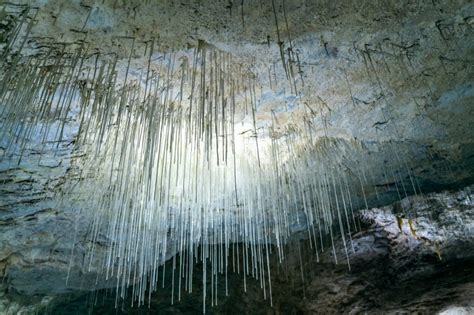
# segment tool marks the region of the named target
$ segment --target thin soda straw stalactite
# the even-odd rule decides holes
[[[130,286],[132,299],[138,306],[143,305],[171,272],[171,303],[181,299],[183,290],[192,293],[194,266],[202,263],[203,313],[207,304],[218,305],[220,296],[228,295],[227,273],[232,270],[242,275],[246,291],[248,276],[259,280],[264,298],[273,303],[270,258],[273,250],[282,264],[287,259],[284,247],[296,232],[305,231],[319,261],[318,254],[329,241],[337,263],[335,237],[340,232],[349,269],[349,251],[345,244],[357,227],[352,196],[360,189],[367,207],[365,187],[369,185],[360,144],[331,137],[328,124],[331,114],[330,106],[320,98],[301,105],[305,113],[303,125],[297,116],[284,123],[279,123],[279,113],[271,111],[271,124],[260,119],[260,100],[256,92],[260,79],[236,61],[230,53],[225,53],[200,40],[193,50],[162,53],[159,40],[155,37],[145,45],[145,67],[137,69],[134,59],[141,43],[133,36],[114,39],[129,49],[125,58],[91,51],[85,32],[83,40],[76,43],[53,43],[42,53],[32,57],[13,55],[0,80],[1,122],[0,140],[7,145],[2,157],[18,156],[19,164],[24,155],[36,145],[32,139],[38,138],[43,151],[57,148],[67,137],[68,128],[74,125],[75,138],[71,151],[80,154],[72,166],[80,169],[79,178],[65,182],[63,191],[55,196],[59,208],[65,204],[91,219],[88,234],[91,244],[86,262],[88,271],[100,265],[103,277],[116,283],[116,303],[128,297]],[[22,11],[15,21],[16,25],[2,54],[8,56],[22,48],[33,24],[35,9]],[[272,1],[283,67],[292,82],[288,82],[296,93],[296,83],[292,65],[294,54],[286,12],[284,18],[290,46],[289,63],[285,61],[275,5]],[[269,79],[277,89],[275,65]],[[99,248],[105,238],[105,255]],[[164,263],[172,258],[171,271]],[[354,102],[347,75],[350,98]],[[225,292],[218,292],[225,281]]]

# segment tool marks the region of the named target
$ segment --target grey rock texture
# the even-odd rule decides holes
[[[473,8],[470,3],[461,1],[388,1],[375,4],[360,0],[348,3],[328,3],[324,1],[275,1],[276,18],[283,48],[297,51],[301,69],[295,67],[296,97],[292,81],[287,80],[280,56],[275,19],[270,1],[245,1],[244,4],[204,1],[144,3],[140,1],[16,1],[38,7],[37,23],[33,27],[24,54],[35,55],[56,42],[78,43],[87,31],[88,50],[121,55],[118,68],[124,73],[131,41],[123,36],[134,36],[136,40],[130,75],[136,81],[148,62],[144,52],[151,38],[157,39],[154,59],[159,60],[166,52],[175,51],[188,56],[200,40],[222,51],[230,53],[241,67],[249,69],[256,75],[259,100],[256,114],[258,127],[269,127],[272,111],[278,113],[278,131],[302,122],[307,102],[315,109],[316,136],[326,136],[347,141],[357,139],[371,155],[367,162],[371,169],[373,179],[366,187],[368,198],[383,204],[398,199],[395,185],[405,185],[407,190],[412,190],[407,168],[426,192],[451,187],[462,187],[474,181],[473,122],[473,95]],[[395,170],[398,180],[384,178],[383,169]]]
[[[123,72],[129,52],[128,43],[120,36],[134,36],[138,39],[130,75],[136,79],[146,62],[143,52],[150,38],[159,38],[156,57],[173,50],[187,55],[200,40],[228,53],[256,75],[261,101],[257,109],[258,126],[269,126],[271,111],[282,112],[280,129],[301,121],[305,106],[292,106],[318,100],[318,136],[325,136],[323,121],[327,127],[328,136],[346,141],[356,138],[370,155],[362,157],[369,172],[364,187],[370,207],[383,206],[398,200],[402,184],[412,194],[408,168],[423,192],[462,188],[474,182],[474,97],[473,40],[474,6],[468,1],[284,1],[275,1],[280,32],[285,50],[293,45],[300,58],[302,74],[295,76],[299,92],[297,98],[283,71],[271,1],[223,1],[101,1],[36,0],[11,2],[28,3],[40,9],[24,54],[34,56],[54,42],[76,42],[84,37],[80,30],[86,30],[91,51],[120,54],[120,68]],[[354,253],[349,245],[350,273],[344,263],[345,255],[340,243],[337,248],[338,265],[334,266],[329,247],[316,265],[305,244],[301,245],[305,275],[301,283],[299,255],[288,255],[286,273],[273,261],[275,309],[260,302],[261,295],[256,281],[249,290],[256,296],[235,294],[214,312],[247,311],[248,307],[262,313],[389,312],[451,312],[457,308],[472,312],[473,272],[473,196],[470,187],[459,192],[416,196],[383,208],[360,211],[362,230],[353,236]],[[66,308],[62,294],[114,287],[114,282],[96,281],[106,242],[94,243],[88,236],[90,220],[71,205],[58,206],[53,200],[76,175],[80,157],[73,150],[77,122],[71,121],[63,143],[27,151],[20,166],[14,158],[0,160],[0,275],[3,279],[0,289],[0,314],[30,313],[46,305]],[[201,311],[199,290],[182,311]],[[364,205],[361,191],[355,191],[354,204]],[[168,300],[157,293],[156,308],[167,304]],[[384,176],[385,168],[397,174],[397,180]],[[0,25],[0,46],[4,40],[6,25]],[[240,288],[239,277],[235,277],[235,286]],[[96,256],[89,256],[92,246]],[[288,21],[288,33],[285,24],[285,13]]]
[[[361,213],[361,220],[365,221],[366,227],[353,236],[354,251],[349,256],[351,271],[342,275],[335,275],[323,269],[322,279],[317,276],[309,283],[307,290],[312,298],[301,304],[305,312],[322,312],[332,309],[334,313],[357,313],[361,312],[378,313],[434,313],[453,305],[472,307],[472,292],[474,281],[472,249],[474,245],[473,230],[473,194],[471,187],[457,193],[442,193],[404,199],[401,203],[409,203],[408,208],[416,211],[417,217],[412,219],[404,218],[399,202],[383,208],[375,208]]]

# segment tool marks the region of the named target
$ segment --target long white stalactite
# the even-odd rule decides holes
[[[32,25],[34,9],[27,9],[19,17],[11,34],[11,41],[3,51],[3,72],[0,85],[1,123],[0,140],[4,149],[2,158],[17,157],[19,164],[25,151],[53,148],[68,138],[67,133],[74,132],[74,152],[80,157],[74,166],[78,170],[76,179],[71,179],[56,196],[58,206],[76,207],[91,219],[90,236],[94,244],[105,238],[108,251],[102,262],[103,277],[116,280],[117,297],[125,297],[130,286],[139,305],[144,304],[149,293],[157,290],[167,273],[172,273],[173,301],[181,299],[181,291],[193,291],[193,265],[198,262],[203,264],[203,307],[218,304],[218,295],[227,295],[227,273],[233,270],[259,280],[265,297],[271,301],[270,255],[274,248],[281,262],[285,259],[284,246],[294,233],[301,232],[307,235],[316,255],[330,242],[337,263],[334,239],[338,233],[346,245],[357,228],[352,195],[365,194],[364,188],[368,183],[363,158],[365,149],[357,142],[318,136],[321,130],[328,131],[323,117],[328,105],[318,98],[311,104],[301,104],[307,112],[303,118],[280,126],[277,113],[272,112],[271,122],[261,123],[258,114],[259,102],[257,78],[234,60],[231,54],[222,52],[202,41],[192,50],[162,54],[157,52],[158,41],[149,43],[144,54],[147,58],[146,68],[133,69],[135,37],[117,38],[131,47],[128,60],[89,51],[86,33],[82,42],[71,44],[54,43],[40,54],[20,57],[24,42]],[[172,257],[173,270],[165,270],[164,263]],[[90,265],[94,260],[94,246],[89,255]],[[344,259],[349,264],[348,247]],[[207,288],[207,278],[211,278],[211,288]],[[290,84],[296,90],[295,78]],[[220,293],[223,281],[226,289]]]

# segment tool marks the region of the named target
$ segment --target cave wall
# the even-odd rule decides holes
[[[383,1],[375,3],[364,1],[337,3],[322,1],[294,1],[276,2],[276,15],[285,49],[291,44],[298,56],[301,73],[294,64],[294,80],[287,80],[283,64],[290,65],[289,54],[282,63],[272,5],[264,2],[245,2],[243,6],[219,1],[142,3],[135,1],[14,1],[14,4],[29,4],[40,8],[29,40],[22,51],[23,56],[36,56],[56,42],[78,43],[86,30],[91,51],[119,54],[119,72],[123,76],[130,53],[129,40],[116,37],[133,36],[138,39],[133,56],[131,77],[136,79],[148,60],[143,54],[151,38],[160,38],[154,55],[158,58],[173,50],[187,55],[202,41],[220,51],[230,53],[238,64],[255,74],[260,102],[257,108],[258,127],[269,127],[272,111],[279,113],[280,131],[303,121],[306,101],[322,111],[313,118],[318,122],[316,134],[349,142],[355,139],[364,147],[368,180],[354,193],[354,203],[365,209],[362,190],[366,192],[369,207],[386,205],[400,199],[397,189],[403,185],[409,190],[400,197],[412,194],[409,172],[415,177],[422,193],[461,188],[472,183],[474,178],[473,111],[473,5],[464,1]],[[1,295],[38,296],[37,300],[72,291],[111,287],[115,284],[96,280],[102,255],[106,253],[106,240],[92,240],[89,236],[89,222],[84,214],[72,206],[56,204],[54,197],[63,192],[64,183],[75,179],[82,159],[73,149],[78,122],[72,116],[61,143],[44,150],[39,139],[32,139],[32,149],[25,152],[20,165],[16,156],[0,160],[0,275],[4,278]],[[434,277],[440,272],[456,275],[442,279],[455,282],[454,292],[442,289],[440,294],[448,301],[451,293],[461,301],[473,284],[458,284],[456,278],[470,278],[447,263],[451,259],[463,269],[473,257],[463,257],[473,243],[463,240],[473,236],[469,223],[451,225],[453,243],[461,237],[463,245],[446,246],[446,258],[437,263],[432,244],[403,230],[396,232],[394,213],[386,218],[374,210],[360,213],[369,221],[369,232],[360,231],[357,237],[374,243],[365,250],[383,248],[373,258],[375,270],[386,263],[394,269],[380,275],[381,279],[398,277],[401,268],[416,269],[418,265],[410,265],[411,258],[434,260],[423,277]],[[402,293],[391,307],[383,294],[377,299],[346,300],[345,310],[391,309],[425,307],[432,301],[436,308],[444,306],[426,296],[427,288],[422,285],[418,304],[408,306]],[[313,284],[308,284],[308,296],[322,303],[340,301],[324,297],[316,276]],[[318,307],[333,307],[305,301],[299,303],[296,299],[287,303],[307,313]],[[442,218],[444,225],[459,214],[444,202],[437,209],[452,219]],[[328,262],[320,273],[339,273],[345,280],[347,268],[338,269]],[[348,290],[359,299],[352,286],[341,280],[332,291]],[[24,301],[10,303],[9,297],[2,307],[14,313]],[[430,248],[430,259],[412,255],[414,250]],[[9,24],[1,24],[1,39],[6,40]],[[384,169],[393,169],[397,174],[395,180],[384,175]],[[394,286],[404,293],[408,282],[395,282]],[[4,137],[0,150],[3,155],[8,137]],[[7,69],[10,60],[4,59],[1,70]],[[93,246],[96,252],[92,260],[88,254]],[[377,296],[376,289],[361,290]],[[394,229],[387,232],[381,227],[387,224]],[[373,272],[361,271],[357,277],[362,277]],[[419,206],[410,204],[403,207],[413,210]],[[295,222],[295,232],[303,229]],[[469,206],[469,200],[456,203]],[[38,148],[43,148],[38,162]],[[393,156],[395,151],[402,161]]]

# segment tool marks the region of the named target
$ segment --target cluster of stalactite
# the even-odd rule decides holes
[[[0,61],[2,68],[0,86],[2,159],[17,159],[20,164],[26,152],[37,152],[39,161],[43,152],[74,138],[70,144],[79,158],[74,166],[81,170],[57,194],[58,207],[76,207],[91,219],[90,234],[94,242],[106,236],[108,249],[102,263],[104,276],[117,280],[117,297],[124,297],[130,285],[139,304],[145,303],[146,296],[158,288],[161,273],[172,272],[173,291],[179,301],[183,289],[192,293],[193,265],[198,261],[209,267],[203,267],[203,306],[218,304],[218,283],[224,281],[227,295],[227,272],[234,271],[260,279],[265,297],[271,299],[270,256],[272,243],[280,260],[285,258],[284,247],[293,232],[305,232],[317,256],[329,240],[334,248],[334,239],[338,233],[345,242],[357,228],[352,195],[365,195],[364,188],[370,184],[363,158],[365,151],[361,143],[317,136],[317,130],[327,130],[323,116],[326,106],[321,100],[303,104],[306,113],[302,121],[295,121],[280,127],[277,113],[272,113],[271,122],[260,123],[257,115],[259,103],[256,78],[227,53],[222,52],[201,40],[194,49],[160,54],[158,39],[148,42],[145,49],[146,67],[131,73],[136,41],[134,37],[116,38],[130,47],[129,59],[123,60],[116,55],[90,51],[85,32],[83,41],[75,43],[52,43],[30,55],[22,54],[34,21],[35,9],[5,6],[3,15],[11,26],[4,36],[7,40]],[[283,60],[292,88],[296,90],[293,72]],[[161,267],[172,256],[174,261],[172,271]],[[89,259],[92,264],[95,252],[93,247]],[[206,288],[209,276],[212,288]]]

